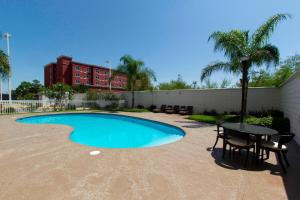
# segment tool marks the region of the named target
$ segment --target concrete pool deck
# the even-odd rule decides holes
[[[16,115],[0,116],[0,199],[28,199],[32,200],[39,199],[78,199],[82,200],[89,199],[127,199],[169,199],[173,200],[200,199],[300,199],[300,147],[295,142],[291,143],[288,156],[291,166],[284,177],[280,172],[280,168],[273,153],[268,161],[257,168],[250,160],[247,170],[242,167],[243,156],[232,158],[221,159],[221,140],[213,153],[207,149],[214,144],[216,134],[214,126],[185,119],[185,116],[148,113],[119,113],[168,123],[180,127],[186,132],[186,136],[180,141],[170,144],[157,147],[138,149],[114,149],[94,148],[76,144],[69,140],[69,135],[73,128],[60,125],[38,125],[22,124],[15,121],[16,117],[31,116],[29,115]],[[88,154],[94,150],[100,150],[101,154],[94,156]]]

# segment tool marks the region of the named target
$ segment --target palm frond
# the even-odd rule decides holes
[[[289,18],[291,18],[291,15],[287,14],[277,14],[272,16],[269,19],[257,29],[252,36],[251,42],[251,46],[254,47],[259,47],[266,44],[271,35],[274,31],[277,25],[281,22],[288,19]]]
[[[0,73],[2,76],[2,78],[6,78],[6,77],[10,76],[10,67],[8,57],[1,49],[0,51]]]
[[[227,62],[215,62],[207,66],[203,69],[202,68],[201,77],[201,81],[202,81],[209,76],[214,72],[218,71],[233,72],[238,69],[231,63]]]
[[[268,44],[260,48],[255,49],[254,53],[253,51],[251,57],[252,63],[258,66],[262,65],[263,64],[267,64],[267,67],[271,64],[277,65],[279,63],[280,57],[279,50],[276,46]]]
[[[228,57],[233,60],[244,55],[247,47],[248,46],[247,42],[248,38],[248,33],[247,31],[237,30],[231,30],[233,31],[226,32],[222,32],[218,31],[211,34],[208,40],[213,40],[215,44],[214,45],[214,50],[217,51],[224,51],[225,56]]]

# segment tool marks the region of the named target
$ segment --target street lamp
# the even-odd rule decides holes
[[[10,59],[10,49],[9,40],[11,36],[10,33],[9,34],[8,32],[4,34],[5,39],[6,38],[7,45],[7,49],[8,63]],[[8,77],[8,83],[9,99],[10,104],[12,99],[11,92],[11,66],[10,68],[10,75]]]
[[[111,81],[112,83],[112,78],[111,80],[112,76],[111,62],[112,61],[108,60],[106,62],[109,68],[109,90],[111,93],[112,86]]]

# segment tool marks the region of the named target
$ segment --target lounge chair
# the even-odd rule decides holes
[[[175,114],[179,112],[179,105],[175,105],[172,109],[167,109],[165,112],[169,114]]]
[[[179,113],[179,114],[184,115],[189,115],[193,113],[193,106],[186,106],[188,107],[184,110],[180,110]]]
[[[169,110],[173,110],[173,106],[168,105],[165,111],[165,113],[169,112]]]
[[[151,105],[149,108],[150,111],[152,111],[157,108],[155,105]]]
[[[163,105],[161,105],[160,109],[158,108],[153,109],[152,112],[157,113],[161,112],[165,112],[166,106],[164,103]]]
[[[186,110],[186,106],[180,106],[179,112],[180,111]]]

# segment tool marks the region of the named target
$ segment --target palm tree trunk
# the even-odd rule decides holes
[[[241,109],[241,113],[240,122],[243,123],[244,121],[245,115],[246,117],[247,105],[247,101],[248,85],[248,67],[247,62],[242,62],[243,67],[242,76],[242,94]]]

